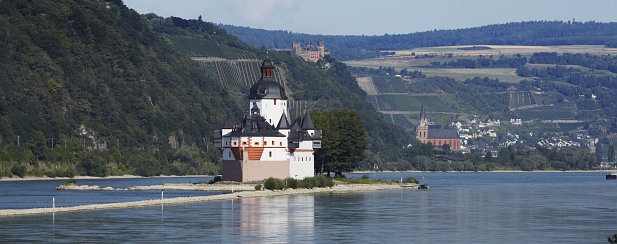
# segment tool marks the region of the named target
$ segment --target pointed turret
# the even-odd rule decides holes
[[[260,111],[259,107],[255,104],[253,104],[253,107],[251,109],[251,115],[260,115]]]
[[[226,118],[226,119],[222,127],[222,129],[232,129],[234,128],[234,124],[230,116],[228,114]]]
[[[419,120],[421,121],[426,119],[425,108],[424,110],[424,105],[422,102],[420,116]]]
[[[221,135],[225,135],[231,132],[234,128],[234,123],[231,118],[231,116],[227,115],[227,118],[226,118],[224,123],[220,131]]]
[[[281,129],[290,129],[291,127],[287,118],[286,114],[284,113],[283,113],[276,128],[280,130]]]
[[[300,128],[304,130],[314,130],[315,128],[313,124],[312,120],[308,111],[307,111],[302,121]]]

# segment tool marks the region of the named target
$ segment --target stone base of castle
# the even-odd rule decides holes
[[[284,179],[290,176],[290,165],[288,161],[263,161],[255,160],[257,161],[249,160],[223,160],[222,165],[222,176],[223,180],[228,181],[247,182],[264,180],[270,177]]]

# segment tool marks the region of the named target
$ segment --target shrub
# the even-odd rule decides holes
[[[222,177],[219,175],[216,176],[211,180],[207,183],[210,184],[212,184],[218,182],[218,181],[222,181]]]
[[[261,184],[257,184],[256,186],[255,184],[255,190],[257,191],[261,191],[262,189],[262,185]]]
[[[289,177],[285,179],[286,188],[288,188],[297,189],[298,187],[298,180],[290,177]]]
[[[264,188],[266,189],[273,190],[277,189],[277,179],[270,177],[264,181]]]
[[[405,179],[404,178],[403,183],[413,183],[417,184],[420,182],[415,178],[413,177],[409,177]]]
[[[302,184],[302,188],[311,189],[314,187],[316,187],[316,181],[314,177],[309,177],[307,178],[303,178],[305,179],[301,180]]]
[[[368,180],[369,179],[369,175],[365,174],[363,174],[361,178],[363,180]]]
[[[15,165],[11,168],[11,172],[15,175],[16,175],[21,178],[23,178],[26,174],[27,170],[26,166],[22,165]]]
[[[76,185],[76,180],[73,178],[71,178],[69,179],[63,183],[63,185],[74,184]]]
[[[53,170],[46,170],[44,173],[44,175],[50,178],[55,178],[56,176],[55,171]]]
[[[313,177],[315,180],[315,186],[318,187],[330,187],[334,186],[334,183],[331,178],[328,177],[323,175],[317,175]]]

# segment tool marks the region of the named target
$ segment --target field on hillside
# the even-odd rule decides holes
[[[576,107],[574,102],[561,102],[563,103],[558,103],[551,106],[534,107],[534,108],[516,110],[515,112],[523,121],[534,120],[571,120],[575,119],[576,111]]]
[[[424,104],[426,110],[434,112],[456,112],[442,101],[439,96],[419,96],[399,95],[395,95],[391,94],[389,95],[380,95],[370,96],[369,101],[373,100],[372,104],[377,107],[379,111],[420,111],[422,104]]]
[[[617,55],[617,48],[606,48],[600,45],[545,46],[508,46],[486,45],[492,49],[476,50],[462,50],[458,48],[471,46],[452,46],[419,48],[408,50],[391,50],[396,55],[374,59],[345,61],[346,64],[353,67],[365,67],[378,69],[380,67],[392,67],[397,71],[406,68],[410,71],[418,70],[429,77],[440,76],[445,76],[453,78],[459,81],[463,81],[468,78],[481,77],[479,78],[487,77],[505,82],[517,83],[526,78],[517,76],[515,68],[460,68],[430,67],[431,62],[438,62],[443,63],[460,59],[476,59],[479,55],[488,56],[492,55],[493,59],[497,59],[502,55],[510,56],[518,54],[525,56],[530,56],[536,52],[557,52],[559,55],[565,52],[572,53],[587,53],[601,55],[606,54]],[[538,64],[526,64],[530,68],[554,67],[554,65]],[[585,72],[589,72],[591,69],[573,65],[566,66],[580,69]],[[599,75],[609,74],[611,72],[605,71],[594,71]],[[426,55],[422,58],[415,57]],[[416,55],[411,57],[412,52]]]
[[[607,48],[602,45],[575,45],[553,46],[520,46],[498,45],[478,45],[481,46],[490,47],[490,49],[478,50],[462,50],[459,48],[471,47],[471,45],[466,45],[464,46],[453,46],[431,47],[418,48],[407,50],[387,50],[390,52],[395,52],[395,57],[406,56],[410,56],[412,52],[416,55],[432,54],[437,55],[443,55],[452,54],[455,56],[466,56],[491,55],[495,56],[519,54],[528,56],[536,52],[555,52],[559,54],[566,53],[587,53],[600,55],[605,54],[617,55],[617,48]]]

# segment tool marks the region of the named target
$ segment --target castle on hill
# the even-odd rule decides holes
[[[330,54],[329,50],[325,48],[324,41],[318,41],[317,46],[311,44],[310,40],[302,47],[300,42],[292,42],[292,48],[290,51],[290,55],[299,56],[308,61],[316,62],[321,59]]]
[[[222,152],[222,176],[223,180],[242,182],[258,181],[271,177],[283,179],[289,177],[300,179],[314,176],[314,152],[321,147],[321,130],[315,130],[313,123],[307,111],[304,117],[290,123],[288,119],[287,102],[288,98],[283,87],[274,80],[274,67],[271,61],[267,59],[261,65],[261,79],[250,88],[249,97],[249,110],[240,123],[234,123],[231,118],[227,117],[221,130],[216,130],[214,134],[215,146]]]
[[[416,138],[420,140],[422,143],[426,143],[431,142],[432,145],[436,147],[441,147],[446,144],[449,145],[451,150],[456,150],[460,149],[460,136],[457,129],[444,129],[439,125],[434,125],[427,119],[424,107],[422,103],[420,117],[417,124],[416,129]]]

